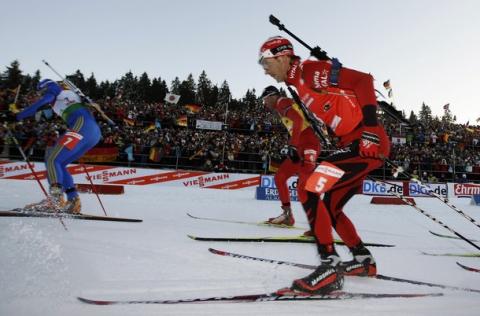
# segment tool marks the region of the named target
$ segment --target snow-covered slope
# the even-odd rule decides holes
[[[228,191],[203,189],[130,186],[122,196],[101,196],[110,216],[143,218],[143,223],[126,223],[65,220],[68,230],[64,230],[58,219],[34,218],[0,218],[0,315],[142,315],[352,315],[480,315],[480,294],[447,290],[371,279],[347,278],[344,287],[349,291],[379,293],[442,292],[445,296],[427,298],[297,302],[276,302],[231,304],[90,306],[76,300],[77,296],[100,299],[168,299],[243,294],[271,291],[289,285],[293,279],[307,275],[309,271],[298,268],[217,256],[206,251],[210,247],[246,254],[311,264],[319,263],[313,244],[243,243],[220,243],[195,241],[187,238],[187,234],[202,236],[263,236],[296,235],[302,231],[249,225],[210,222],[188,218],[186,212],[196,215],[251,221],[262,221],[281,212],[278,202],[255,201],[253,190]],[[422,255],[420,251],[439,252],[476,252],[474,248],[463,241],[435,237],[427,231],[449,232],[409,206],[385,206],[369,204],[371,197],[357,196],[346,206],[346,211],[353,220],[365,242],[393,243],[396,248],[370,248],[377,260],[379,273],[430,282],[480,289],[480,274],[466,271],[455,265],[456,260],[479,268],[480,258],[433,257]],[[6,210],[39,200],[43,196],[34,181],[1,180],[0,185],[0,209]],[[465,236],[480,240],[479,229],[436,199],[417,198],[417,204]],[[82,195],[84,213],[103,215],[94,195]],[[451,201],[480,222],[480,208],[470,205],[467,199]],[[299,204],[294,204],[297,226],[308,227]],[[350,259],[345,247],[337,247],[343,258]]]

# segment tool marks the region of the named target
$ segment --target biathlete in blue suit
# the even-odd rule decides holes
[[[66,133],[60,136],[52,150],[47,154],[45,163],[47,171],[47,176],[50,186],[50,196],[46,199],[38,203],[26,206],[28,209],[40,211],[50,211],[57,210],[77,214],[81,212],[81,203],[71,175],[67,169],[67,165],[77,160],[98,143],[101,137],[101,131],[93,115],[83,102],[80,96],[70,90],[65,90],[58,84],[54,81],[49,79],[43,79],[37,86],[37,90],[42,91],[43,97],[33,104],[24,109],[16,115],[17,120],[22,120],[29,117],[34,116],[36,112],[48,106],[52,106],[53,111],[58,115],[61,116],[68,126]],[[66,193],[67,201],[64,200],[64,192]]]

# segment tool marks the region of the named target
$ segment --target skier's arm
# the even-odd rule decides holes
[[[46,94],[39,100],[33,104],[24,109],[16,115],[17,120],[19,121],[31,116],[35,115],[35,113],[47,105],[55,101],[56,97],[52,94]]]
[[[277,106],[281,115],[286,117],[293,122],[292,130],[291,132],[292,134],[289,140],[289,145],[298,146],[300,140],[300,136],[304,122],[304,118],[297,110],[293,105],[293,101],[291,99],[281,98],[277,104]]]

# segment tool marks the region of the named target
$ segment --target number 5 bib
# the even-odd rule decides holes
[[[328,162],[323,162],[318,166],[317,166],[312,175],[311,174],[306,183],[305,188],[307,191],[319,194],[325,193],[332,188],[334,184],[338,182],[340,178],[344,175],[344,171],[336,166]]]

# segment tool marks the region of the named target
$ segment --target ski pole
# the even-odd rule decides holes
[[[474,247],[479,250],[480,250],[480,246],[477,245],[470,240],[454,230],[427,212],[411,202],[402,195],[396,192],[390,192],[400,199],[405,203],[414,208],[421,213],[433,221],[439,224],[443,227],[448,230]],[[371,177],[369,177],[371,180],[377,183],[382,182]]]
[[[30,170],[40,187],[46,198],[47,196],[48,198],[48,194],[45,188],[41,182],[38,176],[34,170],[29,159],[26,155],[18,141],[14,135],[13,135],[8,127],[6,127],[8,137],[10,137],[13,141],[20,153]]]
[[[100,114],[110,125],[114,126],[115,124],[104,112],[100,107],[99,105],[94,102],[91,98],[86,95],[77,87],[69,80],[65,77],[64,77],[53,68],[47,61],[43,60],[41,61],[54,72],[68,87],[82,98],[86,100],[90,106],[97,110]]]
[[[41,182],[32,165],[15,136],[12,134],[8,126],[6,128],[8,137],[10,137],[14,142],[17,148],[21,154],[24,160],[27,164],[30,170],[40,187],[42,191],[47,199],[49,198],[48,194],[45,188]],[[58,218],[65,230],[69,231],[68,230],[65,224],[60,216],[58,216]],[[58,214],[58,209],[54,207],[55,213],[56,214]]]
[[[103,204],[95,187],[87,169],[85,165],[83,163],[82,165],[84,170],[89,180],[92,187],[92,190],[95,194],[100,204],[105,215],[106,216],[108,216],[105,209]]]
[[[468,220],[473,224],[479,228],[480,228],[480,226],[476,221],[476,220],[471,217],[467,214],[451,203],[445,198],[434,192],[429,186],[418,179],[413,178],[411,174],[407,172],[401,167],[396,165],[394,162],[387,158],[384,158],[384,161],[389,164],[394,168],[397,170],[396,174],[401,173],[405,175],[409,180],[413,181],[422,186],[427,188],[428,189],[428,193],[429,195],[438,199],[450,208]]]

